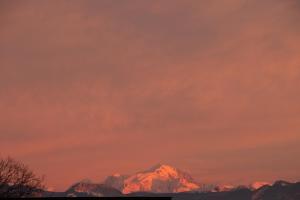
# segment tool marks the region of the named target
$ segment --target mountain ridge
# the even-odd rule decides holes
[[[187,173],[173,167],[169,165],[163,164],[158,164],[153,166],[146,170],[130,175],[120,175],[116,176],[114,175],[107,177],[104,183],[121,191],[125,194],[136,192],[146,192],[161,193],[165,193],[172,192],[170,193],[180,192],[191,191],[199,189],[200,185],[194,181],[194,179]]]
[[[87,193],[86,189],[91,187],[95,187],[94,183],[83,183],[85,184],[78,183],[82,186],[87,186],[87,188],[77,188],[78,184],[75,184],[65,192],[48,192],[46,191],[40,196],[45,197],[86,197],[109,196],[136,197],[138,196],[147,197],[155,197],[166,196],[171,197],[175,200],[197,200],[201,199],[210,200],[300,200],[300,182],[291,183],[284,181],[278,181],[271,185],[265,185],[260,188],[255,190],[251,190],[250,188],[240,187],[229,191],[213,192],[201,192],[197,191],[191,192],[167,193],[136,192],[128,194],[121,194],[119,191],[117,194],[107,193],[95,193],[88,191]],[[103,186],[103,184],[96,184],[97,185]],[[108,186],[104,186],[105,188],[109,188]]]
[[[145,170],[129,175],[123,175],[116,173],[106,178],[104,182],[100,183],[95,183],[89,180],[85,179],[74,184],[64,192],[55,192],[45,191],[41,196],[48,197],[105,197],[122,196],[126,197],[143,196],[155,197],[156,196],[170,196],[177,200],[197,200],[201,199],[212,200],[291,200],[300,200],[300,182],[296,183],[292,183],[281,180],[276,181],[272,184],[262,181],[257,181],[247,185],[234,186],[230,185],[207,185],[196,182],[191,175],[176,168],[169,165],[159,164]]]

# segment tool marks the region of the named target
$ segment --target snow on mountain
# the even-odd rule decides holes
[[[253,182],[253,183],[249,185],[249,189],[254,190],[256,190],[262,187],[267,185],[270,186],[271,184],[267,182],[263,182],[257,181],[258,182]]]
[[[231,191],[239,189],[248,189],[253,191],[258,189],[264,186],[270,186],[271,184],[267,182],[255,181],[257,182],[254,182],[248,185],[240,185],[236,186],[230,185],[218,185],[212,190],[210,191],[218,192]]]
[[[114,188],[119,189],[117,190],[122,191],[124,185],[124,181],[130,176],[125,175],[115,174],[112,175],[107,177],[104,183],[105,184]]]
[[[66,194],[66,196],[75,197],[97,196],[99,197],[102,196],[118,196],[122,195],[121,192],[116,189],[103,184],[92,183],[91,181],[82,181],[73,185],[65,192]]]
[[[292,183],[291,183],[284,181],[277,181],[272,185],[264,186],[254,191],[253,192],[251,200],[299,200],[300,198],[300,182]]]
[[[285,181],[281,180],[277,180],[279,181],[274,182],[273,186],[277,186],[275,187],[282,186],[286,186],[291,184],[292,183]]]
[[[230,191],[236,188],[235,186],[231,185],[217,185],[214,189],[213,191],[218,192]]]
[[[167,165],[163,165],[159,164],[145,171],[141,172],[128,176],[121,175],[117,174],[110,176],[105,180],[104,184],[115,188],[121,191],[125,194],[136,192],[142,192],[165,193],[174,193],[190,191],[198,190],[200,187],[193,179],[190,175],[175,168],[171,166]]]

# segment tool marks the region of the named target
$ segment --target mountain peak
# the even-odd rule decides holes
[[[292,183],[285,181],[281,180],[277,180],[279,181],[274,182],[273,186],[284,186],[289,185]]]
[[[253,183],[249,185],[249,188],[252,190],[256,190],[264,186],[270,186],[271,184],[267,182],[261,181],[255,181],[257,182],[253,182]]]
[[[174,168],[172,166],[165,164],[163,164],[159,163],[155,165],[150,168],[149,169],[149,170],[153,170],[161,168]]]
[[[106,179],[105,183],[120,190],[125,194],[135,192],[146,192],[165,193],[169,193],[190,191],[199,189],[200,186],[196,183],[195,183],[190,175],[175,168],[169,165],[163,164],[157,164],[145,171],[139,172],[135,174],[128,176],[120,176],[119,178],[115,176],[111,176]]]
[[[114,188],[103,184],[94,183],[89,180],[85,180],[78,182],[71,186],[66,192],[67,196],[79,197],[82,196],[82,197],[89,196],[120,196],[121,194],[121,192]]]
[[[177,174],[179,170],[169,165],[163,164],[159,164],[152,166],[152,167],[142,173],[147,173],[154,172],[158,174],[163,174],[168,175],[166,174],[172,175],[173,173],[173,175]]]

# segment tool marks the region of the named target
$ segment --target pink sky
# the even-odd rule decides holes
[[[230,0],[226,1],[212,0],[142,0],[112,1],[108,0],[54,1],[23,0],[0,1],[0,157],[9,155],[26,163],[39,174],[46,174],[46,184],[60,191],[77,181],[86,178],[99,182],[112,173],[131,173],[148,168],[158,163],[166,163],[191,173],[196,180],[207,183],[248,183],[256,180],[271,181],[278,179],[299,180],[300,126],[300,3],[296,0]]]

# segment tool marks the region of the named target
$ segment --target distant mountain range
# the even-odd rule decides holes
[[[174,193],[181,192],[192,191],[200,189],[200,186],[193,179],[190,175],[182,171],[168,165],[163,165],[159,164],[145,171],[136,173],[136,174],[125,176],[127,175],[121,175],[117,174],[107,177],[104,183],[105,184],[121,191],[125,194],[136,192],[141,192],[166,193]]]
[[[106,178],[103,183],[94,183],[90,181],[81,181],[71,186],[69,189],[64,192],[53,192],[45,191],[41,196],[48,197],[94,197],[105,196],[109,197],[114,196],[172,196],[174,199],[183,200],[203,199],[208,200],[300,200],[300,183],[291,183],[283,181],[278,181],[271,185],[270,183],[264,182],[255,182],[247,186],[240,186],[236,187],[229,185],[206,185],[198,183],[187,173],[168,165],[163,165],[159,164],[147,170],[130,175],[125,175],[115,174]]]

